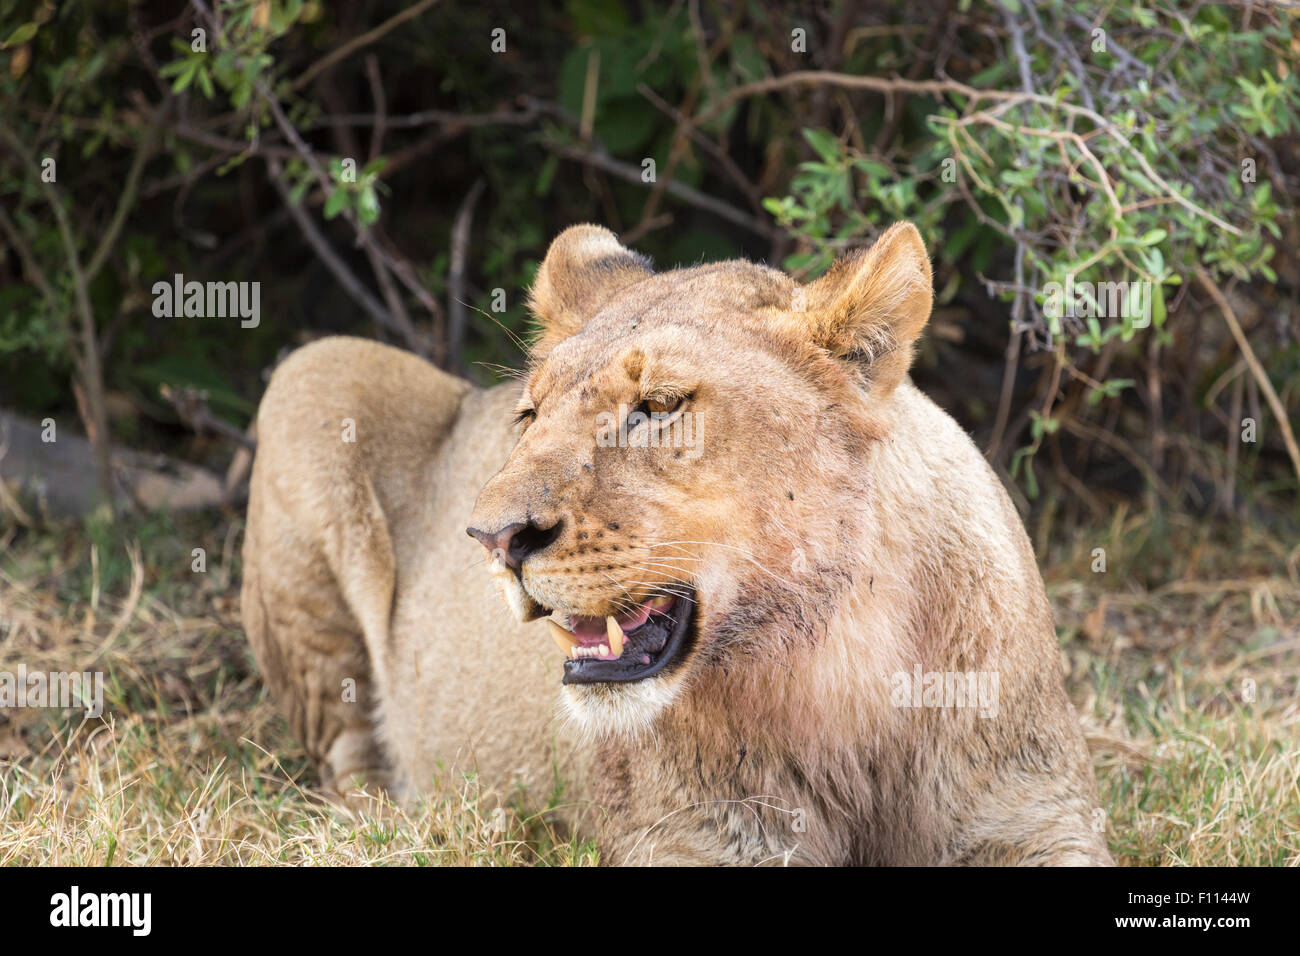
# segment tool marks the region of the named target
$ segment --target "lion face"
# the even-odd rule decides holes
[[[654,274],[647,263],[597,226],[572,227],[556,239],[538,273],[531,304],[543,327],[517,410],[519,440],[508,461],[480,492],[467,532],[482,542],[506,601],[524,621],[548,617],[547,630],[565,655],[563,682],[569,713],[594,729],[618,732],[647,727],[705,672],[728,673],[811,642],[854,580],[855,542],[871,517],[869,451],[886,433],[885,404],[903,375],[930,307],[930,270],[917,231],[906,223],[888,231],[873,248],[806,287],[769,268],[737,261]]]

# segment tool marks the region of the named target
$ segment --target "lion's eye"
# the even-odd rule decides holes
[[[690,399],[690,395],[680,395],[662,394],[657,396],[641,399],[629,415],[626,426],[631,430],[644,426],[653,432],[668,427],[677,420],[686,402]]]
[[[515,425],[531,423],[536,417],[536,410],[533,408],[523,408],[518,411],[513,419]]]
[[[662,399],[647,399],[642,402],[643,410],[649,415],[656,415],[661,416],[670,414],[675,411],[682,403],[683,399],[679,397],[674,398]]]

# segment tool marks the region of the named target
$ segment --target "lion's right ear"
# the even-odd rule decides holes
[[[837,261],[825,275],[801,289],[806,315],[793,317],[814,341],[833,355],[858,367],[876,394],[886,395],[901,382],[911,365],[914,345],[930,316],[933,296],[931,267],[922,238],[913,223],[900,221],[886,230],[870,249]]]
[[[529,306],[536,317],[541,333],[533,349],[544,351],[580,330],[587,320],[611,297],[624,288],[651,275],[653,271],[650,261],[623,246],[609,229],[586,224],[569,227],[553,240],[538,270],[529,298]]]

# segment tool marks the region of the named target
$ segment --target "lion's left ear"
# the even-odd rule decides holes
[[[653,271],[649,260],[622,245],[611,231],[602,227],[586,224],[568,227],[553,240],[538,270],[529,298],[529,306],[537,319],[541,334],[533,351],[544,351],[580,330],[608,299],[624,288],[651,275]]]
[[[933,300],[931,266],[918,229],[910,222],[899,222],[887,229],[870,249],[837,261],[825,275],[801,289],[795,298],[807,308],[802,325],[815,342],[834,356],[861,364],[874,392],[885,395],[900,383],[911,365],[914,345],[930,315]],[[802,317],[793,313],[795,322]]]

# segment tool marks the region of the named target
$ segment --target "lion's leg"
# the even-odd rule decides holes
[[[1104,832],[1095,828],[1095,812],[1085,806],[1086,801],[1075,794],[1062,792],[1053,786],[1035,799],[1014,802],[1010,799],[1002,806],[1010,812],[983,821],[967,830],[967,850],[954,862],[959,865],[984,866],[1113,866],[1114,862],[1107,849]]]
[[[313,615],[311,609],[289,603],[281,595],[265,594],[256,575],[246,571],[243,596],[246,630],[266,683],[291,729],[317,767],[323,788],[342,795],[361,787],[374,791],[388,785],[387,764],[377,738],[372,712],[375,700],[368,655],[359,632]]]
[[[1051,844],[1028,843],[1024,844],[985,843],[973,849],[956,861],[958,865],[967,866],[1114,866],[1114,861],[1101,841],[1082,836]]]
[[[340,561],[328,561],[317,543],[303,538],[281,520],[287,516],[269,483],[262,488],[267,494],[250,504],[242,599],[245,628],[267,685],[294,733],[318,768],[321,786],[350,804],[363,803],[392,784],[390,769],[377,734],[378,695],[361,617],[373,617],[373,610],[358,615],[344,592],[357,589],[357,582],[340,582],[333,572]],[[344,561],[355,549],[347,541],[339,556]],[[265,569],[276,568],[273,583]]]

